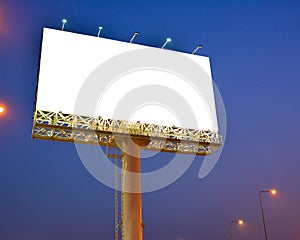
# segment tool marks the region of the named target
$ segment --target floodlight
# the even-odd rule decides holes
[[[139,32],[135,32],[131,39],[130,38],[130,43],[132,43],[137,35],[139,34]]]
[[[100,37],[101,30],[104,28],[101,26],[98,27],[99,31],[98,29],[98,35],[96,36]]]
[[[202,45],[198,45],[196,49],[191,53],[194,55],[195,55],[195,53],[200,49],[204,47]]]
[[[167,38],[165,42],[162,47],[162,49],[164,49],[168,43],[172,41],[172,39],[171,38]]]
[[[65,24],[68,22],[66,21],[68,20],[64,19],[62,21],[63,25],[62,23],[62,32],[64,30]]]

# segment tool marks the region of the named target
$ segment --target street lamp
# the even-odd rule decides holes
[[[238,224],[240,226],[244,225],[244,221],[240,219],[238,220],[234,220],[230,222],[230,239],[233,240],[232,225],[234,224]]]
[[[261,211],[263,223],[264,230],[265,236],[265,240],[268,240],[266,225],[265,220],[264,211],[262,201],[262,194],[265,193],[270,193],[272,195],[276,195],[277,193],[278,192],[274,189],[269,189],[271,190],[263,190],[259,192],[259,198]]]

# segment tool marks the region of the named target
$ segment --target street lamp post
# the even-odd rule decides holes
[[[236,223],[241,226],[242,224],[243,226],[244,222],[243,220],[234,220],[230,222],[230,239],[233,240],[233,237],[232,226],[235,222]]]
[[[262,202],[262,194],[265,193],[271,193],[272,195],[276,195],[277,191],[276,193],[276,190],[272,189],[273,190],[263,190],[259,192],[259,198],[261,211],[263,223],[265,238],[265,240],[268,240],[266,225],[264,213],[264,210]]]

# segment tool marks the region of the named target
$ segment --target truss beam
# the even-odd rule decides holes
[[[122,138],[131,138],[141,140],[150,138],[150,143],[141,149],[147,150],[178,153],[202,155],[209,155],[222,145],[222,140],[220,135],[215,132],[207,130],[198,130],[175,127],[170,127],[144,123],[115,120],[98,117],[89,117],[71,114],[58,113],[40,110],[36,110],[34,114],[34,122],[32,132],[32,138],[41,139],[66,142],[71,142],[100,145],[105,146],[117,147],[115,139],[119,137]]]

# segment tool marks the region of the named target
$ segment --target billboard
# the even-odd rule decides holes
[[[162,126],[165,130],[170,128],[185,140],[189,140],[191,135],[204,131],[208,133],[218,133],[218,125],[209,57],[178,52],[131,43],[46,28],[44,28],[43,33],[35,108],[35,113],[40,112],[40,116],[47,115],[48,120],[37,122],[35,124],[54,124],[56,118],[64,119],[62,126],[67,124],[67,115],[81,116],[92,119],[97,126],[97,130],[106,131],[103,121],[114,121],[115,127],[108,132],[121,131],[123,125],[127,128],[135,125],[135,135],[158,136]],[[183,61],[178,68],[182,68],[182,72],[174,70],[181,60]],[[218,136],[214,134],[215,142],[219,142]],[[69,125],[74,127],[74,118]],[[131,63],[139,66],[132,68]],[[189,135],[184,138],[187,129]],[[188,69],[188,66],[198,67]],[[151,135],[153,131],[157,133]],[[148,124],[146,128],[144,124]]]

